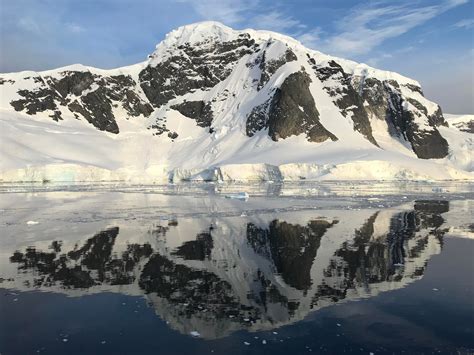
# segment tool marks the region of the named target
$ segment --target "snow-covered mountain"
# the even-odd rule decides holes
[[[294,39],[272,32],[248,30],[237,31],[216,22],[204,22],[178,28],[167,35],[145,62],[111,71],[76,65],[49,71],[0,74],[0,99],[1,145],[0,178],[5,181],[88,180],[126,180],[157,182],[183,180],[395,179],[473,179],[472,129],[462,129],[446,121],[439,106],[425,98],[418,82],[395,73],[375,69],[363,64],[329,56],[307,48]]]

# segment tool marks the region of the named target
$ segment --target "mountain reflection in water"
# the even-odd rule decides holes
[[[192,221],[171,220],[151,226],[143,235],[138,230],[136,239],[127,237],[126,243],[118,243],[122,227],[115,226],[102,230],[88,239],[73,244],[58,240],[52,241],[48,248],[31,247],[13,252],[9,260],[18,267],[15,275],[0,275],[5,279],[1,287],[54,291],[78,296],[88,293],[108,291],[145,295],[151,307],[175,329],[183,333],[196,331],[206,338],[219,338],[241,329],[252,331],[270,329],[301,320],[310,312],[338,302],[373,296],[381,292],[400,288],[415,280],[421,278],[430,257],[440,252],[445,232],[443,214],[449,211],[449,201],[417,201],[402,208],[375,210],[334,212],[337,217],[321,217],[321,211],[304,221],[283,216],[279,218],[219,217],[212,220]]]

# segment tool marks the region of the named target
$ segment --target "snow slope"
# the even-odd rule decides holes
[[[166,36],[146,62],[112,70],[104,70],[77,65],[50,71],[0,74],[0,181],[96,181],[113,180],[158,183],[183,180],[273,180],[368,179],[379,180],[473,179],[472,133],[459,131],[455,124],[435,127],[428,121],[437,114],[438,106],[424,98],[417,82],[395,73],[382,71],[360,64],[309,50],[293,39],[273,32],[248,30],[236,31],[215,22],[207,22],[181,27]],[[397,84],[400,97],[405,98],[404,107],[412,113],[419,132],[439,131],[449,145],[449,154],[441,159],[419,159],[405,136],[390,134],[390,123],[374,114],[370,114],[370,126],[375,144],[355,128],[353,107],[342,109],[336,105],[341,85],[333,76],[324,82],[318,78],[308,58],[312,58],[320,68],[334,61],[356,82],[372,79]],[[12,102],[22,100],[21,90],[37,93],[45,88],[46,83],[64,78],[71,73],[89,73],[98,78],[109,78],[124,75],[133,79],[130,89],[134,94],[134,100],[153,107],[151,114],[145,110],[134,111],[125,105],[125,98],[101,100],[112,102],[111,109],[117,128],[115,132],[79,115],[69,105],[58,104],[56,109],[42,110],[42,98],[34,102],[36,112],[32,114],[12,107]],[[305,134],[292,134],[284,139],[271,139],[268,126],[248,135],[248,118],[252,110],[268,102],[289,76],[301,70],[310,76],[309,90],[316,103],[320,123],[338,139],[319,142],[309,141]],[[188,60],[186,46],[202,50],[207,69],[228,73],[226,77],[178,95],[180,82],[174,83],[172,76],[161,84],[160,90],[174,92],[164,103],[156,104],[151,98],[147,84],[153,85],[153,80],[144,80],[144,71],[162,67],[166,62],[171,67],[178,65],[173,60],[178,53],[182,61]],[[266,82],[262,82],[263,70],[256,63],[262,63],[261,50],[233,58],[240,47],[229,51],[232,60],[212,64],[217,60],[205,51],[214,49],[216,44],[232,43],[241,39],[244,34],[264,50],[266,67],[274,66]],[[204,126],[196,119],[185,116],[176,106],[187,102],[207,102],[212,108],[212,125]],[[60,100],[71,102],[100,91],[102,83],[94,82],[79,94],[69,93]],[[186,78],[191,84],[209,81],[198,69]],[[289,49],[294,53],[296,60],[279,61]],[[422,111],[413,106],[411,99],[423,106]],[[60,115],[60,119],[52,120],[52,113]],[[335,87],[338,94],[330,94]],[[112,92],[118,87],[110,86]]]

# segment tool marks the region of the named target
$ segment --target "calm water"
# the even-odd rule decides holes
[[[313,185],[205,186],[180,185],[163,187],[111,186],[0,186],[0,354],[193,354],[420,353],[474,354],[474,201],[472,185],[386,184],[338,184]],[[249,200],[231,199],[237,191],[250,191]]]

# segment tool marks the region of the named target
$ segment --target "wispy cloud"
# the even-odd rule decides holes
[[[203,0],[199,1],[193,0],[176,0],[176,2],[185,3],[192,7],[196,13],[204,19],[219,21],[229,25],[235,25],[240,24],[246,21],[245,13],[258,7],[258,0]]]
[[[423,6],[415,6],[411,3],[407,3],[399,5],[387,5],[381,2],[355,8],[346,16],[336,23],[337,34],[316,41],[313,45],[317,45],[323,50],[339,55],[358,55],[368,53],[387,40],[401,35],[454,7],[465,3],[469,0],[445,0],[437,5]],[[305,33],[299,38],[305,40]]]
[[[318,44],[320,44],[321,43],[324,32],[320,27],[316,27],[297,36],[298,40],[306,46],[312,48],[317,48]]]
[[[268,13],[264,13],[251,18],[250,23],[251,26],[260,29],[283,32],[297,28],[298,29],[306,28],[306,25],[302,24],[299,20],[294,19],[293,17],[284,15],[281,11],[274,10]]]
[[[464,19],[454,24],[454,27],[459,28],[465,29],[469,29],[474,28],[474,19]]]
[[[67,30],[73,33],[77,34],[85,32],[85,28],[77,24],[73,23],[67,23],[66,26]]]
[[[38,34],[42,31],[40,26],[37,21],[30,17],[23,17],[21,18],[20,18],[17,24],[18,26],[21,30],[29,32]]]

